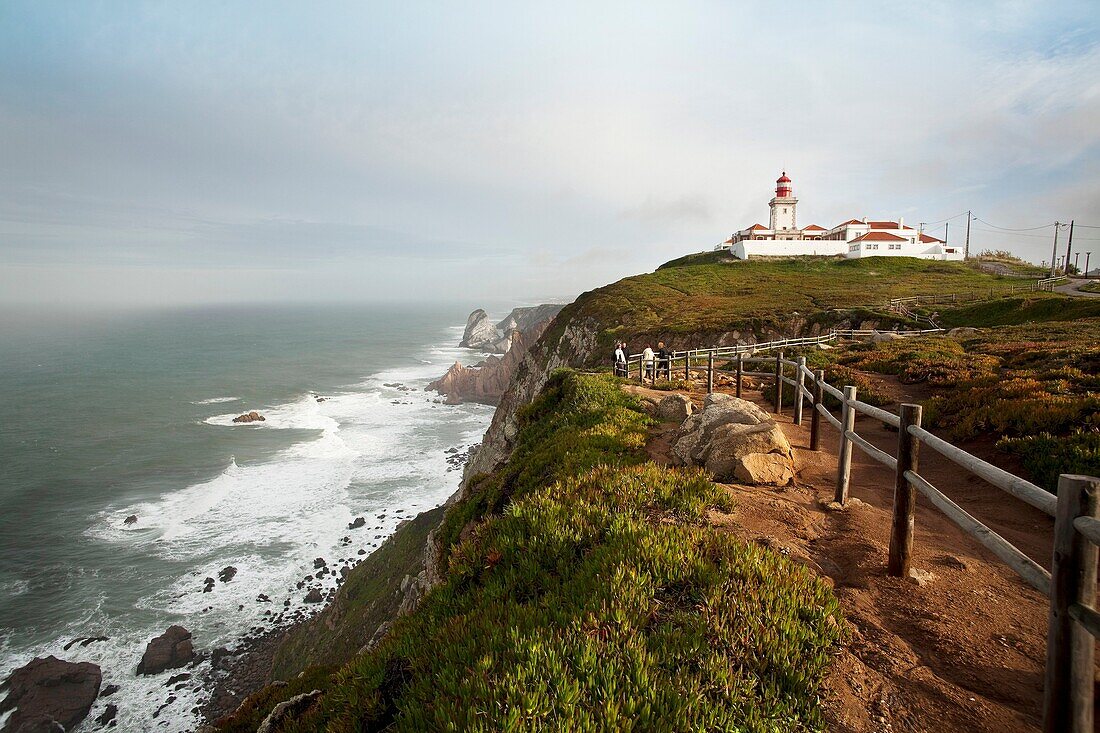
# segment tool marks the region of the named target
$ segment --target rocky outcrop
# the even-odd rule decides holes
[[[460,347],[487,350],[493,350],[493,345],[500,340],[501,335],[489,318],[487,312],[482,309],[476,309],[469,315],[460,345]]]
[[[477,402],[487,404],[497,404],[507,389],[519,365],[530,348],[548,328],[561,306],[549,305],[530,308],[516,309],[500,325],[513,327],[506,340],[507,348],[503,357],[491,356],[476,366],[467,367],[456,361],[441,378],[430,383],[426,388],[445,395],[449,404],[465,402]],[[486,322],[487,317],[474,319],[479,313],[484,315],[484,311],[479,310],[472,313],[466,330],[481,328],[478,324]],[[462,345],[468,345],[465,336]],[[498,340],[497,345],[504,343]]]
[[[313,690],[313,691],[295,696],[275,706],[270,713],[261,723],[257,729],[257,733],[272,733],[277,730],[281,729],[283,723],[296,717],[309,708],[317,698],[321,696],[321,690]]]
[[[13,711],[3,728],[3,733],[33,733],[72,729],[85,719],[100,690],[102,675],[99,667],[91,663],[74,663],[48,656],[34,659],[25,666],[14,671],[4,685],[8,693],[0,704],[0,718],[6,711]]]
[[[154,675],[169,669],[182,667],[194,660],[195,656],[192,644],[192,634],[180,625],[173,625],[167,629],[165,633],[153,639],[149,642],[137,669],[138,675]]]
[[[539,306],[515,308],[505,319],[496,324],[492,324],[487,313],[482,309],[478,309],[469,314],[460,346],[500,354],[508,353],[513,345],[516,332],[529,333],[543,323],[552,319],[565,306],[556,304],[544,304]]]
[[[232,419],[232,422],[237,423],[248,423],[267,420],[264,416],[255,411],[251,411]]]
[[[736,481],[755,484],[785,485],[794,478],[791,446],[773,418],[753,403],[724,394],[718,393],[708,396],[700,413],[688,417],[677,432],[672,447],[673,461],[680,465],[702,465],[719,481]]]

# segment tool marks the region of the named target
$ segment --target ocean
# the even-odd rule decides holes
[[[108,702],[118,705],[118,731],[189,731],[199,723],[195,708],[205,699],[195,680],[168,689],[164,681],[179,670],[143,678],[134,673],[148,640],[174,623],[191,630],[197,651],[235,645],[250,628],[266,625],[264,612],[305,606],[296,582],[313,571],[314,557],[332,561],[376,548],[403,517],[440,505],[456,490],[461,471],[449,470],[447,450],[476,444],[491,420],[491,406],[445,404],[423,388],[457,359],[469,364],[481,355],[457,347],[467,309],[459,305],[365,306],[247,306],[104,314],[0,314],[0,680],[37,655],[94,662],[103,668],[104,685],[118,684],[120,692],[99,700],[79,730],[90,731]],[[231,565],[237,576],[204,592],[205,580]],[[234,424],[231,418],[254,409],[266,417],[264,423]],[[367,527],[350,531],[347,525],[360,515],[369,519]],[[64,646],[79,637],[107,637],[84,645]]]

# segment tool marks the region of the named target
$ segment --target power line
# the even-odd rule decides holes
[[[1054,223],[1030,228],[1008,228],[997,226],[976,216],[972,218],[976,221],[979,221],[995,229],[1006,231],[1020,232],[1035,231],[1048,228],[1055,225]]]
[[[924,223],[928,226],[932,226],[948,222],[966,215],[970,212],[960,212],[962,213],[946,218],[946,219],[930,222]]]

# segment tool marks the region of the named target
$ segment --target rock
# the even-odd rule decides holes
[[[204,579],[204,584],[203,593],[207,593],[212,591],[215,585],[216,581],[212,577],[208,577]]]
[[[793,455],[789,442],[771,416],[752,403],[723,393],[715,393],[707,396],[702,411],[685,419],[673,440],[672,451],[674,461],[680,465],[702,465],[719,481],[737,481],[756,484],[785,485],[794,479]]]
[[[218,578],[224,583],[228,583],[234,578],[238,571],[234,566],[227,566],[218,573]]]
[[[191,678],[191,673],[183,673],[181,674],[173,675],[165,684],[166,687],[170,687],[178,683],[186,681]]]
[[[323,596],[319,588],[312,588],[303,599],[305,603],[319,603],[323,601]]]
[[[909,581],[921,587],[925,587],[935,581],[937,577],[933,573],[915,568],[911,568],[909,572]]]
[[[970,327],[957,327],[948,331],[947,336],[954,338],[964,338],[974,336],[979,333],[978,329]]]
[[[137,669],[138,675],[154,675],[169,669],[182,667],[194,660],[195,656],[192,644],[192,634],[180,625],[173,625],[167,629],[165,633],[153,639],[149,643]]]
[[[282,728],[282,724],[291,718],[298,716],[310,707],[314,701],[321,696],[320,690],[314,690],[310,692],[298,695],[276,705],[256,730],[256,733],[271,733]]]
[[[482,309],[476,309],[468,317],[460,347],[479,349],[490,346],[501,338],[501,334],[491,322],[487,313]]]
[[[102,689],[98,697],[106,697],[112,695],[116,693],[121,689],[119,685],[115,684],[109,684]]]
[[[233,419],[232,422],[237,423],[247,423],[267,420],[264,416],[255,411],[250,411],[249,413],[243,414]]]
[[[667,396],[661,399],[656,408],[656,414],[661,420],[679,423],[681,423],[694,412],[695,408],[690,398],[683,394],[675,393]]]
[[[102,680],[101,669],[96,665],[88,662],[74,663],[48,656],[44,658],[36,658],[23,667],[15,670],[4,684],[8,693],[0,703],[0,715],[13,710],[3,730],[32,733],[59,730],[70,730],[84,720],[98,695]]]
[[[356,529],[365,526],[365,517],[356,517],[352,522],[348,524],[348,529]]]
[[[124,526],[129,525],[135,524],[138,520],[137,515],[130,515],[124,519]]]
[[[105,726],[116,718],[118,709],[116,705],[112,704],[108,704],[102,714],[95,719],[100,726]]]
[[[956,570],[970,570],[969,565],[963,560],[957,556],[944,554],[936,558],[938,564]]]
[[[871,341],[874,343],[881,343],[898,340],[904,337],[892,332],[874,331],[871,337]]]
[[[314,561],[314,568],[317,569],[325,568],[328,565],[324,558],[316,558]]]
[[[104,636],[96,636],[92,637],[79,637],[72,640],[63,647],[64,651],[68,651],[70,648],[79,643],[81,647],[87,647],[89,644],[108,640],[108,637]]]

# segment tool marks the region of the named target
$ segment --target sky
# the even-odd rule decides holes
[[[1076,221],[1074,250],[1099,252],[1100,205],[1100,16],[1094,2],[491,2],[65,2],[4,0],[0,5],[0,304],[147,306],[254,301],[562,300],[685,254],[709,249],[736,230],[767,219],[767,204],[781,170],[793,177],[801,224],[833,225],[851,217],[903,218],[941,236],[948,217],[950,241],[961,245],[968,209],[975,213],[970,249],[1006,249],[1035,262],[1050,258],[1054,221]]]

